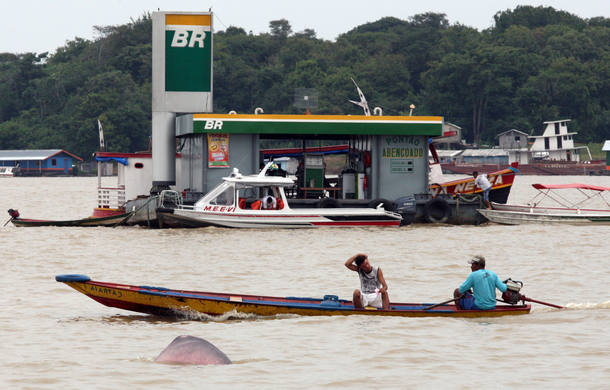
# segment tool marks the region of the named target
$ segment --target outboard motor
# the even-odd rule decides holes
[[[403,218],[401,225],[408,225],[413,222],[417,210],[416,205],[416,201],[415,197],[411,195],[399,198],[394,201],[395,207],[394,212],[401,214]]]
[[[513,281],[510,277],[506,280],[502,282],[507,285],[507,290],[502,294],[502,298],[505,302],[513,305],[518,303],[520,300],[524,300],[524,297],[519,292],[523,286],[523,282],[519,281]]]
[[[20,215],[18,211],[19,210],[13,209],[9,209],[8,212],[12,219],[18,218]]]

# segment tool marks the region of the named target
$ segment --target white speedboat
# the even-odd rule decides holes
[[[403,217],[400,214],[385,210],[381,203],[375,208],[290,208],[284,189],[296,185],[291,178],[265,175],[273,163],[269,162],[258,175],[242,175],[235,167],[230,177],[225,177],[221,183],[192,206],[182,204],[180,195],[174,191],[163,191],[160,196],[160,207],[156,209],[160,227],[201,227],[212,226],[238,228],[292,228],[370,226],[399,226]],[[264,208],[263,199],[271,199],[271,208]]]
[[[597,224],[610,224],[610,201],[606,198],[610,192],[610,187],[606,187],[584,184],[565,184],[554,185],[532,184],[532,186],[540,192],[526,205],[516,205],[492,203],[492,209],[479,209],[478,211],[489,220],[496,223],[515,225],[527,223]],[[573,196],[569,198],[560,194],[557,190],[569,190],[576,191],[582,195],[577,199]],[[598,207],[590,206],[596,202]]]

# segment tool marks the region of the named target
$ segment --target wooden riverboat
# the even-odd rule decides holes
[[[487,173],[488,179],[492,185],[489,195],[491,201],[502,204],[507,202],[514,180],[515,174],[519,172],[516,162],[513,166],[493,172]],[[482,189],[478,187],[474,184],[474,176],[448,181],[444,181],[436,183],[431,183],[429,186],[430,193],[434,196],[441,194],[448,194],[456,196],[461,196],[470,197],[474,195],[482,196]]]
[[[49,220],[37,219],[21,218],[17,210],[10,209],[8,212],[11,217],[10,222],[17,227],[40,227],[47,226],[70,227],[89,227],[108,226],[113,227],[125,223],[131,216],[133,212],[123,212],[119,214],[111,214],[100,217],[94,217],[96,216],[73,220]]]
[[[91,298],[107,306],[135,312],[174,317],[191,313],[202,313],[215,316],[233,312],[262,316],[289,314],[308,316],[330,316],[363,315],[416,317],[492,317],[528,314],[532,307],[528,304],[507,305],[503,304],[499,305],[493,310],[460,310],[454,304],[410,303],[390,303],[390,309],[386,310],[369,307],[365,309],[355,309],[351,301],[340,299],[335,295],[326,295],[322,298],[282,297],[174,290],[162,287],[140,286],[93,281],[86,275],[67,274],[56,276],[56,281],[64,283]]]
[[[429,192],[434,197],[440,194],[445,194],[468,199],[469,197],[478,196],[482,197],[482,189],[475,185],[472,173],[476,168],[466,172],[469,176],[464,178],[453,180],[446,180],[444,177],[441,163],[433,142],[429,146],[432,159],[429,163],[430,174],[429,175]],[[485,173],[492,187],[489,194],[490,201],[498,203],[506,203],[508,199],[516,174],[520,172],[518,168],[519,164],[515,162],[503,169],[481,169],[478,173]]]

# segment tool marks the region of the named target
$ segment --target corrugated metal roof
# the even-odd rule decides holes
[[[465,149],[462,155],[464,157],[483,157],[504,156],[508,156],[508,152],[503,149]]]
[[[437,153],[439,157],[455,157],[459,155],[464,151],[462,150],[437,150]]]
[[[543,124],[557,123],[560,122],[568,122],[572,120],[570,119],[564,119],[562,120],[548,121],[544,121]]]
[[[497,138],[505,134],[514,132],[517,133],[527,136],[528,136],[528,134],[522,131],[515,129],[511,129],[506,131],[505,131],[496,135],[496,139]]]
[[[56,154],[63,152],[63,149],[44,149],[40,150],[0,150],[0,161],[19,160],[44,160]]]

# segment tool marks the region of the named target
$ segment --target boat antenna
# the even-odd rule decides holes
[[[275,162],[272,160],[273,161],[269,161],[260,172],[258,175],[260,177],[264,177],[269,169],[274,169],[277,167]]]

